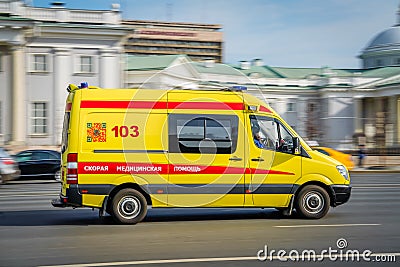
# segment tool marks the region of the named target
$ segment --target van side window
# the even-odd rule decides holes
[[[273,118],[268,117],[264,117],[251,115],[250,120],[253,138],[255,144],[258,148],[272,150],[276,150],[278,143],[278,131],[277,124]]]
[[[289,132],[279,121],[275,119],[270,117],[250,115],[250,121],[254,143],[257,147],[261,149],[274,150],[281,152],[288,153],[292,153],[293,149],[293,137]]]
[[[236,116],[226,115],[210,115],[188,114],[171,114],[169,117],[169,152],[174,153],[194,153],[217,154],[231,154],[236,150],[237,140],[238,119]]]

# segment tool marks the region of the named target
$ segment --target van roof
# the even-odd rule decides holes
[[[90,87],[81,89],[77,87],[71,91],[74,92],[79,92],[83,101],[88,100],[99,101],[103,102],[122,101],[128,102],[133,100],[138,101],[151,101],[160,103],[170,101],[175,102],[179,101],[186,102],[203,102],[236,103],[241,104],[244,109],[244,104],[249,105],[259,106],[261,111],[267,112],[276,115],[269,105],[260,99],[241,90],[236,91],[228,90],[224,90],[217,88],[213,88],[201,90],[187,89],[143,89],[139,88],[129,89],[120,89],[106,88]],[[70,96],[68,102],[72,102],[72,98]],[[149,107],[153,107],[151,104]]]

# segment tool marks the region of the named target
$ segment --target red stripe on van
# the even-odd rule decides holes
[[[174,165],[170,164],[169,167],[169,173],[172,174],[244,174],[246,169],[238,167],[218,166],[213,166],[191,165],[183,165],[185,164],[180,165],[178,164]]]
[[[245,109],[243,103],[239,103],[219,102],[168,102],[168,108],[171,109],[196,109],[209,110],[207,109],[214,110],[241,110]]]
[[[286,175],[296,175],[293,173],[280,171],[272,170],[267,170],[252,168],[249,169],[251,174],[269,174]]]
[[[220,110],[243,110],[244,108],[243,103],[235,103],[213,102],[173,102],[151,101],[103,101],[85,100],[81,101],[80,108],[109,108],[132,109],[183,109]]]
[[[272,113],[273,112],[269,109],[263,106],[262,107],[261,105],[259,110],[262,112]]]
[[[81,174],[150,174],[225,174],[267,174],[290,175],[294,175],[294,173],[271,170],[267,170],[252,168],[246,168],[223,166],[211,166],[176,164],[162,164],[140,163],[109,162],[108,162],[78,162],[78,173]]]
[[[167,109],[167,102],[147,101],[101,101],[83,100],[85,101],[81,101],[81,103],[80,107],[83,108],[106,108],[135,109]]]
[[[168,164],[161,164],[139,163],[133,163],[103,162],[78,162],[78,173],[81,174],[142,174],[168,174]]]

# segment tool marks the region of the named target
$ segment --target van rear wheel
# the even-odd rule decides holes
[[[114,220],[119,223],[126,224],[135,224],[143,220],[147,213],[147,203],[145,197],[141,193],[134,189],[129,188],[120,190],[113,198],[112,201],[112,215]]]
[[[325,216],[329,210],[330,206],[330,198],[328,193],[322,187],[315,185],[308,185],[301,189],[296,198],[295,206],[297,211],[302,217],[310,219],[319,219]]]

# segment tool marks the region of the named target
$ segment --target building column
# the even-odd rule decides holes
[[[397,126],[397,143],[400,144],[400,97],[398,96],[396,96],[397,108],[396,122]]]
[[[117,49],[100,49],[100,70],[99,72],[100,82],[99,86],[103,88],[118,88],[122,86],[122,77],[121,68],[120,63],[121,65],[119,54]]]
[[[306,136],[310,138],[307,134],[306,126],[308,122],[307,113],[307,106],[310,101],[308,98],[296,98],[298,99],[295,103],[297,111],[296,112],[296,132],[301,136]]]
[[[362,103],[363,101],[362,97],[355,96],[353,99],[353,105],[354,123],[354,132],[357,133],[362,133],[364,130],[364,128],[363,123],[364,125],[363,118],[363,107]]]
[[[372,148],[375,144],[376,126],[376,113],[378,109],[376,100],[371,97],[367,97],[369,98],[364,98],[363,103],[364,101],[364,132],[367,139],[367,146]]]
[[[54,92],[53,107],[54,113],[53,117],[54,123],[53,137],[53,141],[54,145],[60,145],[61,143],[62,130],[63,124],[63,120],[65,109],[65,105],[66,99],[68,94],[66,89],[69,83],[71,83],[70,79],[71,67],[71,53],[69,49],[65,48],[54,48],[54,86],[53,88]]]
[[[11,145],[26,145],[26,128],[28,116],[26,110],[27,103],[26,102],[26,88],[25,75],[26,71],[25,60],[24,46],[20,45],[15,45],[11,48],[12,54],[12,82],[11,80],[12,88],[12,132]]]
[[[395,133],[396,125],[397,97],[393,96],[389,96],[388,99],[388,103],[387,112],[385,115],[386,117],[386,121],[384,127],[385,127],[384,132],[385,130],[385,145],[388,147],[393,146],[395,142],[396,138]]]

